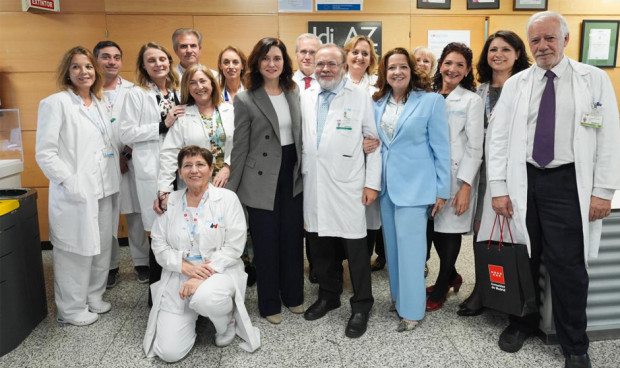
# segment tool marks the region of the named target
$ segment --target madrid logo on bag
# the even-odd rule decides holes
[[[504,271],[502,266],[493,265],[489,264],[488,266],[491,285],[491,288],[495,290],[505,292],[505,287]]]

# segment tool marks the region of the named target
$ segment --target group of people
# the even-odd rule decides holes
[[[372,39],[356,35],[343,46],[324,44],[313,34],[301,34],[295,42],[296,72],[283,41],[269,37],[259,40],[247,58],[240,49],[229,45],[218,55],[217,72],[199,63],[202,37],[197,30],[179,29],[173,35],[173,47],[181,62],[173,68],[172,54],[153,41],[142,46],[137,59],[135,85],[119,77],[123,54],[118,43],[102,40],[92,51],[77,46],[66,53],[59,67],[57,82],[61,91],[41,101],[35,159],[49,180],[50,239],[54,247],[55,296],[59,322],[88,326],[112,306],[102,298],[107,284],[113,285],[118,272],[118,245],[113,246],[120,212],[128,217],[130,249],[139,281],[151,283],[152,307],[144,340],[144,353],[172,362],[182,359],[194,346],[197,316],[207,316],[216,328],[215,345],[227,346],[239,335],[242,349],[252,352],[260,346],[260,332],[253,326],[244,305],[246,277],[241,259],[249,229],[252,238],[260,315],[273,324],[282,323],[282,306],[312,322],[341,306],[343,259],[347,259],[353,293],[345,335],[353,339],[364,335],[374,301],[371,284],[371,256],[374,247],[378,255],[372,269],[388,267],[392,304],[390,311],[399,315],[398,332],[414,330],[427,312],[442,308],[451,288],[457,293],[463,282],[455,267],[463,235],[473,232],[479,241],[500,236],[491,230],[497,215],[509,220],[515,242],[527,243],[533,280],[538,280],[541,261],[551,277],[554,321],[568,367],[589,367],[586,309],[588,287],[587,260],[597,255],[602,219],[610,213],[611,198],[620,185],[620,134],[617,103],[611,82],[604,71],[573,61],[563,54],[570,37],[565,19],[554,11],[534,14],[527,23],[527,41],[536,64],[531,66],[524,42],[512,31],[498,31],[487,38],[476,67],[478,88],[475,83],[472,49],[461,43],[448,43],[437,62],[428,48],[393,48],[379,60]],[[515,353],[538,327],[539,315],[513,317],[499,339],[500,349]],[[311,280],[318,283],[318,299],[304,310],[304,237]],[[484,310],[479,284],[458,309],[459,316],[476,316]],[[425,288],[426,263],[433,243],[441,262],[435,284]]]

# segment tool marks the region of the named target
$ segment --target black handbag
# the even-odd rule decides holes
[[[474,247],[477,284],[481,290],[483,306],[489,308],[517,316],[524,316],[536,312],[538,308],[535,295],[534,285],[531,275],[527,247],[524,243],[515,245],[507,218],[503,218],[500,225],[500,241],[492,241],[493,232],[500,216],[497,215],[494,222],[490,240],[477,242]],[[503,234],[505,223],[511,238],[509,243],[504,241]]]

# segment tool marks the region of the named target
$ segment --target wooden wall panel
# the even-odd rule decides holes
[[[193,28],[192,16],[158,14],[160,15],[106,15],[108,34],[108,39],[112,40],[118,43],[123,50],[123,71],[135,71],[137,55],[141,46],[146,43],[152,41],[159,43],[165,47],[173,55],[175,66],[178,62],[173,49],[171,37],[174,31],[178,28]]]
[[[21,121],[22,130],[36,130],[38,105],[41,100],[46,97],[57,91],[55,84],[55,73],[49,72],[43,73],[0,73],[0,97],[2,100],[2,108],[19,108]]]
[[[267,37],[278,37],[278,15],[258,15],[256,16],[194,16],[194,27],[200,31],[203,35],[203,49],[201,57],[201,62],[214,69],[217,70],[217,57],[222,49],[228,45],[233,45],[238,47],[248,56],[253,47],[260,38]]]
[[[178,0],[105,0],[105,11],[109,13],[147,13],[151,14],[162,13],[171,13],[200,14],[212,13],[219,14],[227,13],[244,14],[271,13],[275,14],[278,10],[278,0],[183,0],[181,7]]]
[[[4,72],[46,72],[55,71],[62,56],[68,49],[77,45],[92,48],[98,40],[103,39],[105,35],[105,18],[103,14],[98,15],[90,14],[69,15],[47,14],[9,13],[0,13],[0,46],[0,64]]]
[[[485,17],[481,16],[440,16],[411,16],[411,38],[410,49],[420,46],[428,46],[428,30],[470,30],[470,46],[474,55],[474,66],[477,61],[477,57],[484,44],[485,40],[484,28],[485,26]]]
[[[43,173],[36,162],[35,156],[36,138],[36,131],[22,131],[22,141],[24,153],[24,172],[22,172],[21,177],[22,186],[27,187],[46,187],[49,185],[49,181]]]
[[[61,0],[60,7],[61,13],[74,12],[104,12],[105,7],[104,4],[104,0]],[[0,12],[22,12],[22,7],[21,0],[0,0]]]
[[[353,17],[345,15],[306,15],[280,14],[279,19],[280,38],[286,43],[290,55],[294,61],[295,40],[299,34],[308,33],[308,28],[307,23],[311,21],[378,21],[382,22],[383,45],[382,48],[385,51],[398,46],[402,46],[406,47],[409,43],[410,18],[409,15],[366,15]]]

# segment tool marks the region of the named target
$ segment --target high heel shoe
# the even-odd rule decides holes
[[[436,302],[432,301],[429,299],[426,300],[426,311],[434,311],[439,309],[442,308],[446,299],[446,296],[439,301]]]
[[[463,280],[461,275],[457,273],[457,277],[453,281],[448,284],[448,292],[450,288],[453,288],[455,294],[457,294],[459,291],[463,283]],[[433,285],[426,288],[426,293],[427,295],[433,292],[434,288],[434,285]]]

